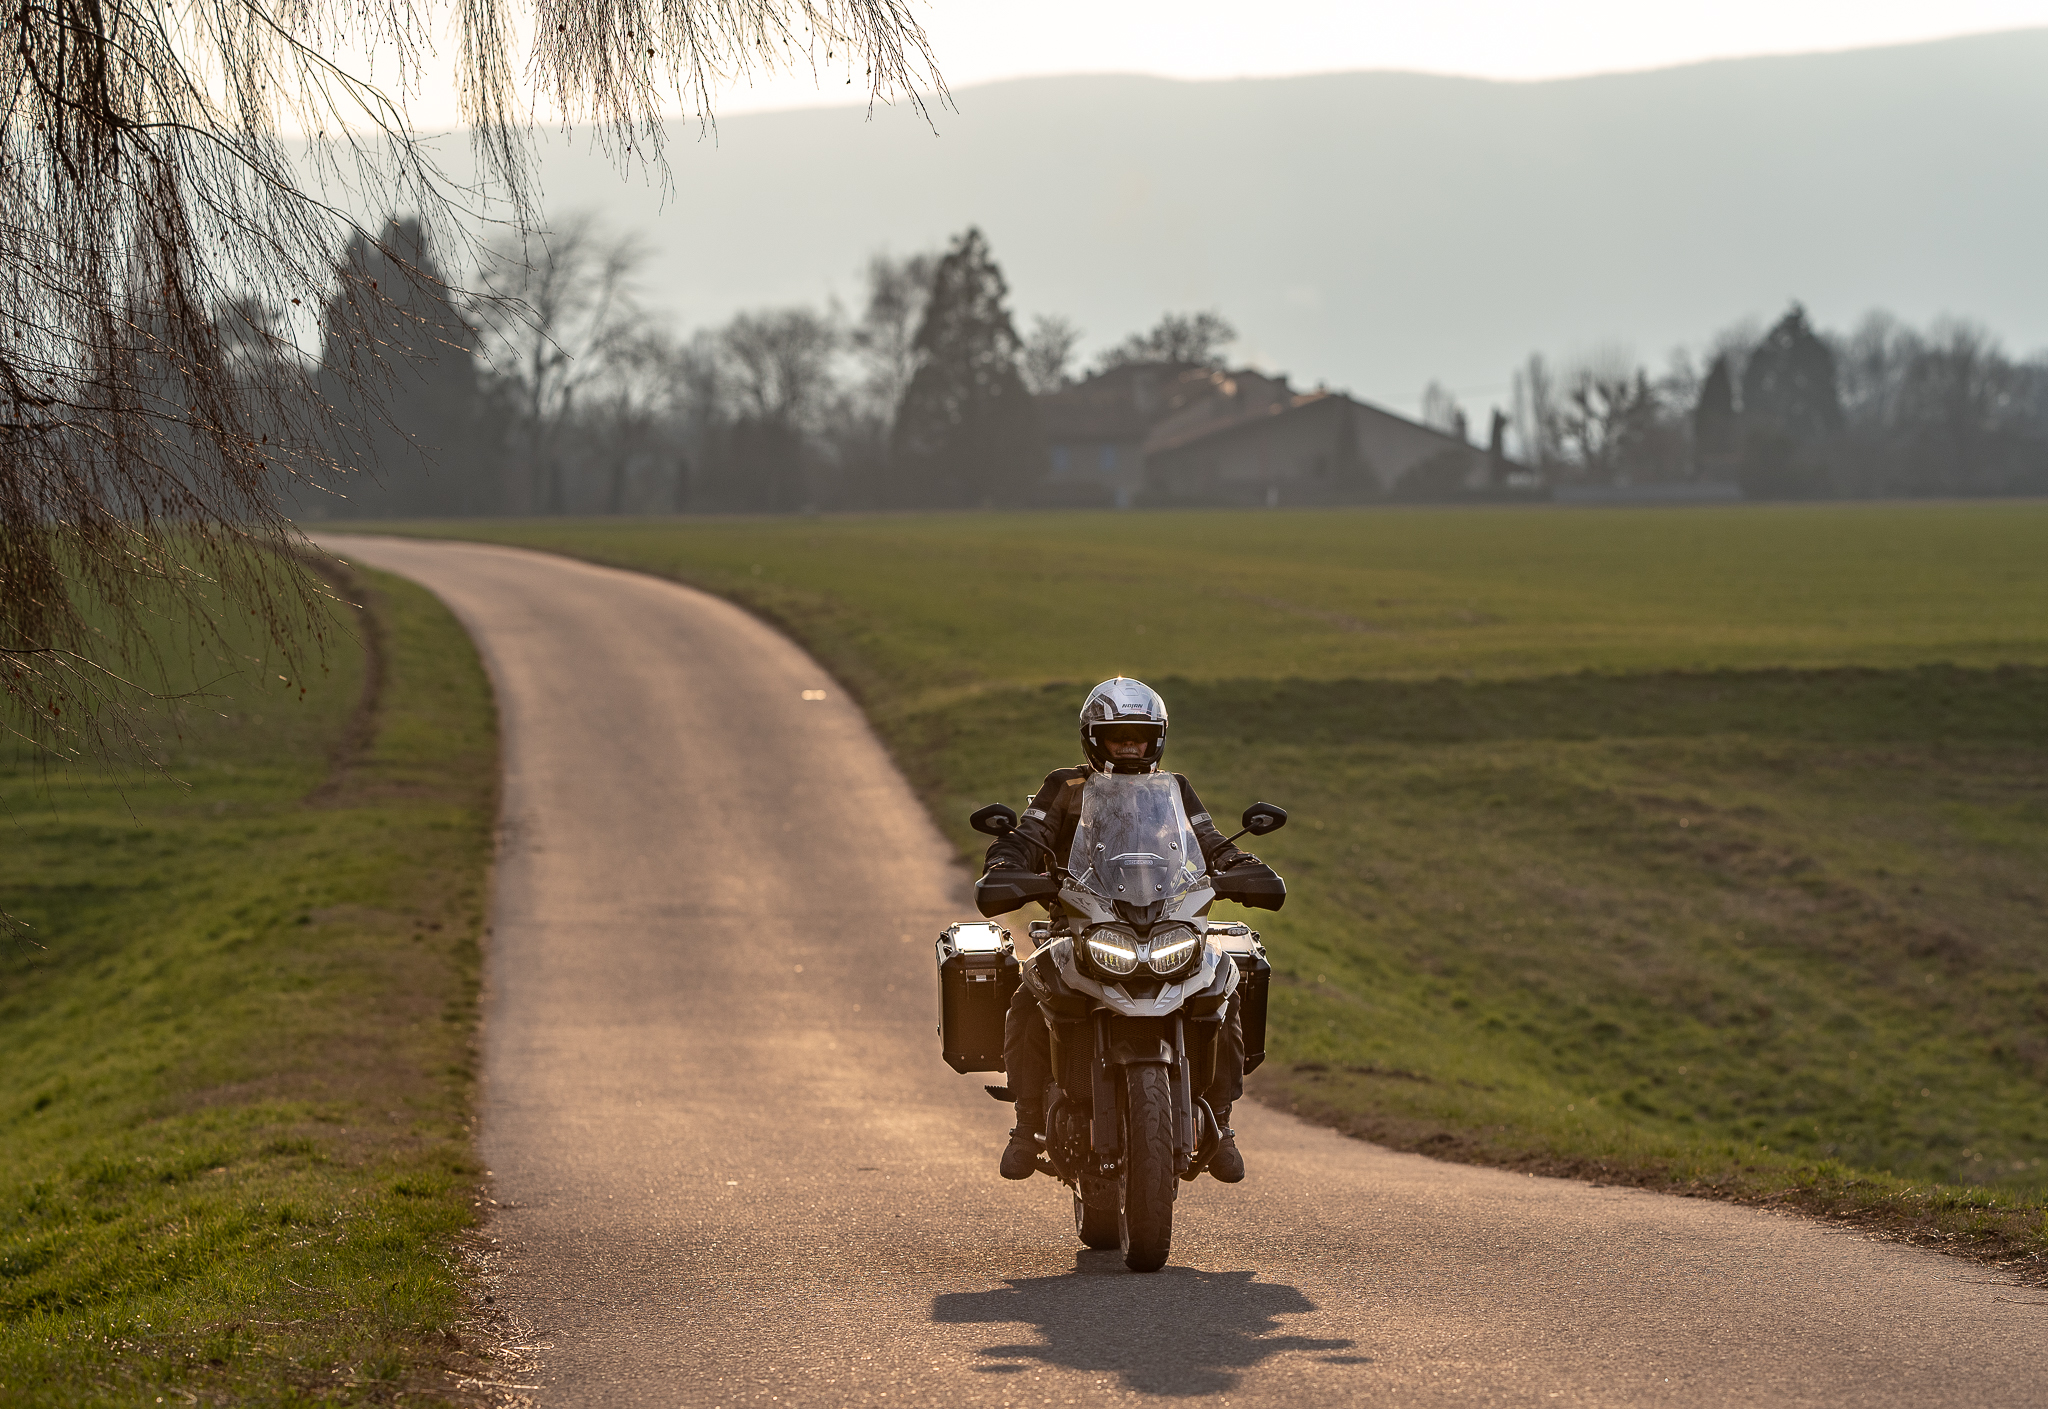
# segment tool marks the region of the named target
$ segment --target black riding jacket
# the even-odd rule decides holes
[[[1080,799],[1084,784],[1092,770],[1086,765],[1053,770],[1025,810],[1013,832],[997,839],[987,851],[985,869],[1022,870],[1048,874],[1054,859],[1064,863],[1080,820]],[[1251,858],[1224,838],[1184,775],[1175,774],[1184,806],[1211,873],[1219,872]]]

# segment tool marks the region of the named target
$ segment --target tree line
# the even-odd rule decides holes
[[[1032,395],[1066,386],[1076,377],[1079,332],[1068,319],[1041,315],[1021,334],[1008,307],[1008,286],[983,233],[970,227],[942,251],[869,258],[856,310],[795,306],[742,312],[720,327],[678,332],[639,303],[633,288],[644,250],[581,219],[546,239],[491,249],[461,295],[412,221],[393,220],[378,240],[358,236],[340,258],[312,369],[343,428],[325,459],[350,471],[301,501],[302,514],[333,517],[591,513],[740,512],[981,506],[1019,501],[1044,474],[1045,452]],[[1158,359],[1214,364],[1235,332],[1216,314],[1172,315],[1102,354],[1097,366]]]
[[[1703,356],[1677,352],[1661,375],[1613,349],[1560,362],[1533,354],[1514,375],[1511,411],[1496,413],[1496,443],[1512,434],[1513,452],[1525,475],[1541,483],[1613,485],[1729,481],[1754,498],[1966,496],[2048,493],[2048,357],[2014,359],[1982,326],[1946,318],[1918,330],[1883,312],[1870,313],[1848,334],[1816,329],[1796,303],[1768,328],[1739,324],[1711,340]],[[1434,386],[1425,400],[1425,419],[1462,435],[1465,415],[1453,399]]]
[[[1032,396],[1072,382],[1080,333],[1066,318],[1040,316],[1020,334],[1008,305],[1008,286],[984,235],[970,227],[942,251],[869,259],[856,308],[795,306],[742,312],[721,326],[682,333],[639,304],[633,285],[645,251],[582,220],[545,239],[490,250],[458,296],[413,222],[393,220],[380,240],[358,235],[343,256],[325,309],[315,376],[343,428],[323,459],[348,468],[324,503],[303,496],[300,512],[338,517],[732,512],[971,507],[1027,501],[1047,462]],[[1949,319],[1921,331],[1877,313],[1846,335],[1817,330],[1797,304],[1767,328],[1745,323],[1720,333],[1700,355],[1679,351],[1660,374],[1615,350],[1559,361],[1533,354],[1514,375],[1511,410],[1495,412],[1490,436],[1510,482],[1540,491],[1554,485],[1733,483],[1759,499],[2048,493],[2048,361],[2012,359],[1983,328]],[[1217,314],[1170,315],[1100,355],[1097,370],[1137,360],[1213,366],[1236,332]],[[1424,396],[1424,421],[1468,439],[1465,410],[1434,384]],[[1452,483],[1401,486],[1406,497],[1459,497],[1462,461]],[[287,344],[252,310],[263,348]]]

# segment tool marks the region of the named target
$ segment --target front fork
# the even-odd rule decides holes
[[[1192,1090],[1191,1064],[1185,1038],[1185,1025],[1181,1014],[1175,1014],[1172,1020],[1172,1047],[1175,1059],[1172,1074],[1172,1090],[1174,1099],[1177,1163],[1181,1172],[1185,1172],[1197,1152],[1200,1122]]]
[[[1206,1169],[1221,1141],[1221,1122],[1205,1099],[1192,1093],[1192,1062],[1186,1039],[1186,1024],[1181,1014],[1175,1014],[1172,1020],[1172,1040],[1175,1059],[1172,1086],[1175,1102],[1176,1153],[1179,1177],[1190,1182]]]
[[[1121,1079],[1121,1067],[1140,1064],[1162,1064],[1169,1067],[1177,1171],[1183,1180],[1192,1180],[1205,1169],[1220,1140],[1220,1125],[1206,1101],[1194,1095],[1185,1021],[1179,1013],[1164,1021],[1164,1037],[1158,1036],[1150,1020],[1119,1022],[1111,1013],[1099,1012],[1094,1015],[1094,1060],[1089,1064],[1092,1083],[1092,1117],[1089,1128],[1090,1150],[1099,1173],[1108,1174],[1119,1166],[1124,1153],[1129,1122],[1125,1081]]]
[[[1123,1109],[1122,1093],[1118,1088],[1111,1035],[1111,1014],[1099,1011],[1095,1016],[1095,1059],[1091,1065],[1092,1079],[1092,1107],[1091,1140],[1093,1152],[1104,1169],[1122,1156],[1127,1121]]]

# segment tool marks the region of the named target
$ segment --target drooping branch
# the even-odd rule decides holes
[[[401,265],[412,255],[349,213],[407,211],[444,239],[467,240],[466,202],[487,201],[520,230],[534,224],[524,131],[536,117],[592,123],[612,140],[657,160],[666,107],[707,117],[719,87],[760,69],[863,64],[871,98],[940,87],[923,31],[897,0],[49,0],[17,0],[0,14],[0,730],[62,756],[103,742],[109,699],[154,677],[152,618],[173,611],[203,623],[223,612],[252,613],[286,659],[312,639],[321,590],[291,558],[294,505],[338,475],[333,378],[374,400],[367,354],[318,371],[300,347],[337,276],[337,252],[365,239]],[[458,189],[437,169],[409,123],[402,98],[423,76],[435,35],[453,19],[455,82],[482,173],[479,186]],[[380,89],[327,55],[374,50],[396,65],[396,83]],[[252,338],[234,309],[298,310]],[[310,138],[310,157],[294,151],[292,133]]]

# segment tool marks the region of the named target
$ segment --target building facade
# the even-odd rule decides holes
[[[1443,498],[1491,487],[1512,468],[1479,446],[1339,393],[1294,391],[1284,377],[1168,364],[1134,364],[1116,368],[1038,399],[1049,455],[1042,502],[1130,506],[1332,504],[1402,497]]]

